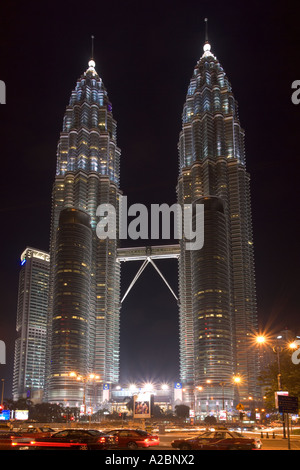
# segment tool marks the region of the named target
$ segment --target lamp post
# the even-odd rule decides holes
[[[100,376],[93,373],[87,374],[89,375],[84,376],[75,372],[71,372],[69,375],[69,376],[74,378],[78,381],[82,382],[84,387],[83,390],[83,406],[84,414],[86,414],[86,387],[88,382],[91,381],[96,381],[100,379]]]
[[[197,411],[199,411],[198,407],[197,406],[197,391],[202,391],[203,389],[203,387],[201,386],[195,386],[194,391],[194,409],[195,419],[196,421]]]
[[[283,350],[286,349],[294,349],[295,347],[295,343],[293,342],[288,343],[285,348],[281,345],[279,343],[279,339],[283,338],[280,336],[276,338],[276,344],[271,345],[272,349],[277,356],[277,366],[278,370],[277,379],[277,385],[278,391],[282,391],[281,369],[280,359],[280,355]],[[256,342],[261,345],[262,344],[267,344],[267,346],[270,342],[265,335],[259,335],[257,336],[256,337]],[[286,437],[285,426],[286,414],[282,412],[283,433],[283,435],[284,439]]]
[[[224,388],[226,384],[226,382],[220,382],[220,386],[222,387],[222,409],[225,410],[225,405],[224,392]]]
[[[293,342],[288,343],[285,348],[281,345],[279,343],[279,339],[283,338],[280,336],[276,338],[276,344],[271,345],[272,349],[277,356],[277,366],[278,370],[277,379],[277,383],[278,391],[282,390],[281,371],[280,356],[281,352],[285,349],[292,349],[296,347],[295,343]],[[256,343],[260,345],[264,344],[269,345],[270,345],[270,340],[264,335],[259,335],[257,336],[256,337]]]
[[[1,406],[3,406],[4,392],[4,385],[5,379],[1,379],[2,383],[2,387],[1,398]]]
[[[283,348],[277,344],[273,346],[273,351],[276,353],[277,357],[277,361],[278,371],[277,377],[278,391],[282,390],[281,373],[280,358],[280,354],[283,350]]]

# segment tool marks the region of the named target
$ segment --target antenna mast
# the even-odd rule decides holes
[[[92,35],[91,38],[92,42],[91,40],[92,44],[91,45],[91,50],[92,54],[91,55],[91,59],[94,60],[94,35]]]
[[[205,42],[208,43],[208,18],[205,18],[204,20],[206,25],[205,28]]]

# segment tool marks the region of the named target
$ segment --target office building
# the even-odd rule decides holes
[[[205,208],[204,245],[202,249],[194,252],[186,250],[185,240],[181,241],[181,253],[179,263],[180,307],[180,357],[181,379],[187,388],[186,400],[192,404],[196,403],[198,408],[210,411],[222,409],[224,393],[228,408],[234,400],[239,400],[250,395],[256,397],[259,392],[257,385],[258,365],[257,354],[252,344],[252,338],[257,329],[256,296],[250,194],[250,176],[246,168],[244,133],[239,120],[237,102],[234,98],[229,80],[219,61],[212,53],[210,44],[206,40],[203,54],[197,63],[190,81],[182,115],[182,128],[178,142],[179,156],[178,201],[183,204],[203,203]],[[234,376],[240,376],[239,390],[232,382]]]
[[[99,240],[95,230],[100,218],[96,216],[97,207],[101,204],[110,204],[117,209],[119,194],[119,178],[120,150],[117,146],[116,137],[116,122],[113,118],[112,107],[102,80],[96,71],[94,61],[90,60],[86,72],[79,78],[73,91],[63,119],[63,127],[57,147],[57,165],[52,197],[52,210],[50,252],[50,285],[45,399],[50,402],[58,402],[75,406],[81,404],[84,396],[88,397],[90,388],[86,382],[91,373],[99,375],[104,382],[117,382],[119,377],[119,311],[120,267],[116,260],[117,240],[110,238]],[[72,338],[72,347],[75,348],[74,337],[80,338],[77,353],[67,354],[68,341]],[[83,379],[76,383],[68,374],[75,373]],[[59,354],[60,340],[65,344],[64,354]],[[67,308],[67,328],[64,318],[63,308]]]
[[[15,345],[13,383],[13,399],[28,398],[33,399],[41,396],[45,381],[45,367],[46,339],[49,281],[49,271],[50,265],[49,254],[41,250],[29,247],[24,250],[21,256],[21,267],[19,277],[16,329],[17,335]]]

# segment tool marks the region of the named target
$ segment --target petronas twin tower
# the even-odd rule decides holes
[[[46,389],[47,399],[52,402],[82,402],[82,391],[69,373],[74,372],[83,376],[96,371],[104,381],[114,383],[118,381],[119,373],[119,319],[120,265],[116,260],[117,250],[117,240],[111,239],[99,240],[96,235],[96,227],[98,220],[96,213],[98,205],[105,203],[117,206],[120,193],[119,182],[120,151],[116,142],[116,124],[112,115],[112,107],[101,79],[95,70],[95,63],[91,59],[88,69],[78,81],[72,95],[64,117],[63,128],[58,145],[57,156],[57,167],[52,198],[52,219],[50,249],[50,295],[49,302],[48,349],[46,369]]]
[[[195,67],[189,86],[182,116],[182,130],[179,137],[179,175],[177,185],[178,204],[204,205],[204,246],[199,250],[187,250],[185,238],[180,239],[178,245],[166,245],[165,249],[175,253],[178,258],[179,279],[180,379],[186,391],[185,402],[197,404],[199,409],[207,407],[205,383],[209,383],[214,407],[221,399],[233,402],[236,391],[232,383],[233,376],[238,374],[241,378],[239,394],[258,396],[257,382],[258,368],[256,355],[251,347],[251,336],[257,329],[256,301],[249,179],[245,164],[244,132],[240,125],[237,106],[224,70],[206,42],[202,56]],[[95,390],[87,386],[85,392],[70,374],[75,372],[85,378],[92,373],[101,376],[101,382],[116,384],[119,379],[120,283],[122,252],[118,238],[98,239],[95,229],[100,218],[95,215],[99,204],[110,204],[118,210],[121,196],[119,181],[121,152],[117,145],[116,124],[106,90],[95,68],[95,62],[91,60],[86,71],[77,82],[66,110],[57,151],[57,169],[53,187],[50,253],[50,286],[45,397],[48,402],[67,402],[70,406],[82,402],[82,393],[95,395]]]

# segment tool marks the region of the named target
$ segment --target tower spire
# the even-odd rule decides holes
[[[87,69],[95,74],[95,64],[96,66],[94,59],[94,35],[91,35],[91,58],[88,63],[89,69]]]
[[[91,35],[91,60],[94,60],[94,35]]]
[[[205,43],[208,43],[208,18],[206,18],[204,19],[205,23]]]
[[[210,51],[211,51],[211,46],[209,42],[208,41],[208,18],[206,18],[204,19],[205,23],[205,42],[203,48],[205,54],[204,54],[205,56],[212,55]]]

